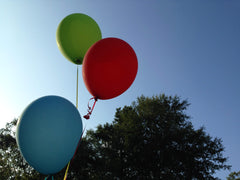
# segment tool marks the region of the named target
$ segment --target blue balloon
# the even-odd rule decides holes
[[[57,96],[45,96],[34,101],[24,110],[21,116],[17,125],[16,135],[17,143],[22,155],[25,159],[34,169],[43,174],[49,175],[54,174],[58,172],[66,166],[73,156],[83,131],[82,126],[82,120],[80,115],[76,107],[69,101],[61,97]]]

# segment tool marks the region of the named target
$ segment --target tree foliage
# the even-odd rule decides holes
[[[231,172],[227,178],[227,180],[240,180],[240,171],[237,172],[233,171],[235,172]]]
[[[212,137],[206,133],[204,128],[194,129],[189,117],[185,112],[189,104],[186,100],[181,101],[179,97],[166,96],[164,94],[150,98],[142,96],[137,99],[132,105],[117,109],[114,121],[97,127],[95,131],[88,131],[82,142],[86,144],[79,147],[79,157],[85,153],[84,149],[87,145],[87,156],[82,157],[78,160],[81,162],[81,158],[88,157],[84,160],[84,164],[79,165],[86,172],[83,178],[88,179],[104,178],[105,179],[216,179],[213,174],[218,170],[231,168],[226,164],[227,158],[223,157],[224,150],[221,139]],[[76,166],[75,172],[80,168]]]
[[[189,116],[185,113],[189,103],[185,100],[181,100],[178,96],[173,97],[162,94],[151,98],[143,96],[139,97],[132,105],[117,109],[113,122],[100,125],[94,130],[88,130],[80,143],[76,154],[70,166],[69,175],[69,179],[164,179],[215,179],[214,174],[216,171],[231,168],[226,164],[227,158],[223,156],[224,149],[220,138],[214,138],[205,132],[205,128],[194,129]],[[15,140],[12,131],[5,131],[1,130],[1,154],[0,160],[4,165],[0,167],[0,174],[11,180],[10,173],[12,177],[26,177],[30,180],[30,177],[44,178],[28,166],[21,157],[17,149]],[[64,170],[54,177],[56,179],[63,179]],[[11,155],[7,156],[8,151]]]

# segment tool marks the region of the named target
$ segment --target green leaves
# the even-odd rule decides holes
[[[227,180],[240,180],[240,171],[237,172],[233,171],[235,172],[231,172],[227,178]]]
[[[189,120],[189,116],[185,112],[189,104],[186,100],[182,100],[176,96],[173,97],[162,94],[151,98],[142,96],[130,105],[117,109],[114,120],[112,124],[99,125],[96,130],[87,134],[87,140],[93,144],[92,149],[97,152],[96,158],[99,164],[104,164],[104,167],[100,167],[100,172],[95,172],[112,179],[116,178],[125,179],[135,179],[139,178],[146,179],[152,179],[150,178],[161,179],[215,179],[213,175],[218,169],[227,169],[231,166],[226,165],[227,160],[222,153],[224,149],[219,138],[213,138],[205,132],[203,127],[199,129],[195,130],[192,124]]]

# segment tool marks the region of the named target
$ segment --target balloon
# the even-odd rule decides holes
[[[29,105],[25,109],[22,114],[17,125],[16,136],[17,143],[22,155],[25,159],[34,169],[43,174],[49,175],[54,174],[58,172],[66,166],[73,156],[76,149],[82,133],[82,121],[79,113],[75,106],[69,101],[61,97],[57,96],[45,96],[34,101]]]
[[[67,59],[76,64],[82,64],[83,59],[85,54],[91,45],[98,41],[98,40],[102,39],[102,37],[100,29],[97,23],[90,17],[84,14],[78,13],[73,14],[69,15],[62,20],[59,25],[57,30],[56,37],[58,47],[62,53]]]
[[[134,51],[130,45],[124,41],[120,39],[116,38],[107,38],[100,40],[93,45],[91,47],[87,52],[84,58],[82,67],[82,71],[84,82],[89,92],[97,99],[110,99],[120,95],[130,87],[134,80],[136,76],[138,68],[138,64],[137,57]]]

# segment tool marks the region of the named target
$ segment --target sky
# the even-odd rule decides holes
[[[149,1],[145,0],[118,1],[112,0],[93,1],[75,0],[30,1],[24,0],[20,1],[12,0],[10,1],[1,1],[0,24],[0,128],[4,127],[7,122],[19,117],[26,106],[33,101],[43,96],[50,95],[62,96],[75,104],[76,92],[76,76],[77,66],[66,59],[59,50],[56,43],[56,32],[58,25],[63,18],[72,13],[81,13],[86,14],[94,19],[100,27],[103,38],[112,37],[123,39],[133,47],[138,58],[138,73],[134,82],[128,90],[116,98],[108,100],[98,100],[90,120],[83,119],[84,126],[88,129],[94,128],[99,124],[113,121],[116,108],[123,107],[130,104],[142,95],[149,97],[163,93],[173,96],[180,96],[182,100],[187,99],[190,105],[186,113],[191,117],[191,121],[196,129],[203,125],[210,136],[221,138],[225,149],[224,156],[229,157],[228,164],[232,165],[232,171],[240,171],[240,158],[239,154],[240,146],[240,121],[239,117],[240,107],[240,84],[239,80],[240,74],[240,1],[236,0],[156,0]],[[87,104],[91,96],[84,84],[81,72],[81,66],[79,66],[79,111],[82,117],[87,113]],[[231,171],[223,170],[215,175],[224,179]]]

